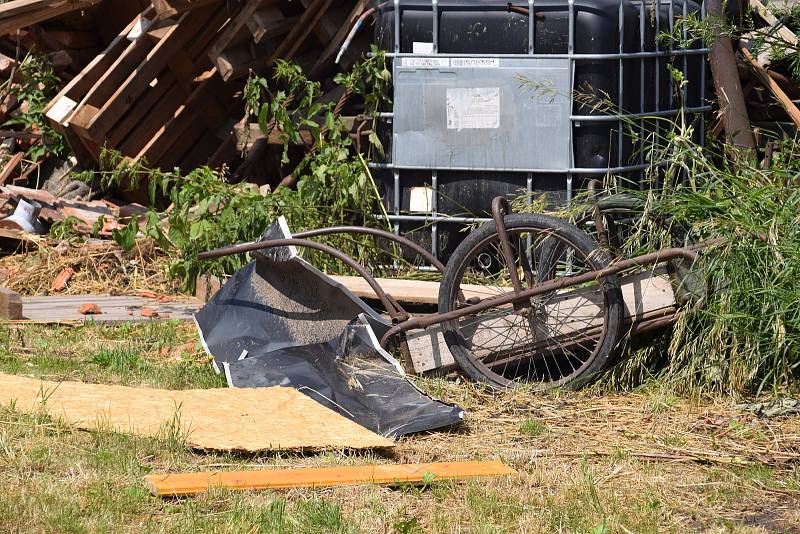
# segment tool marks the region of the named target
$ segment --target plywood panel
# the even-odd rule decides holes
[[[272,489],[284,489],[302,487],[318,488],[345,485],[370,484],[420,483],[432,477],[436,480],[473,478],[516,474],[515,470],[498,461],[474,461],[465,462],[391,465],[351,466],[316,468],[286,469],[269,471],[225,472],[211,472],[176,474],[157,474],[145,476],[145,482],[154,495],[169,497],[194,495],[205,492],[214,486],[237,490]]]
[[[28,412],[46,411],[49,415],[84,429],[113,431],[145,436],[155,436],[171,425],[179,426],[190,447],[211,450],[231,450],[251,452],[275,450],[390,447],[393,442],[366,429],[330,410],[292,388],[217,389],[176,391],[71,382],[51,382],[19,376],[0,374],[0,403],[8,405],[14,402],[17,410]]]

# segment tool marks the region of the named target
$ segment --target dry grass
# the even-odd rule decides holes
[[[75,272],[63,293],[68,295],[89,294],[107,294],[110,288],[124,288],[128,294],[143,290],[164,294],[176,293],[176,285],[167,279],[166,257],[148,240],[140,240],[132,251],[124,252],[116,243],[109,241],[98,241],[90,243],[62,241],[42,240],[37,251],[0,258],[0,284],[24,295],[45,295],[50,293],[53,280],[65,269],[72,268]]]
[[[525,392],[496,394],[468,384],[426,379],[419,384],[430,392],[467,409],[466,424],[454,431],[404,438],[390,454],[342,452],[301,455],[257,455],[209,454],[184,450],[179,441],[138,439],[112,433],[76,431],[41,416],[0,411],[0,523],[9,531],[110,531],[421,532],[574,532],[797,531],[800,523],[800,417],[761,420],[720,403],[680,400],[655,389],[625,396],[578,394],[533,395]],[[0,371],[40,376],[167,387],[222,386],[200,354],[186,346],[195,338],[191,325],[168,322],[162,325],[88,326],[75,329],[24,326],[0,331]],[[233,493],[217,491],[195,499],[161,501],[148,495],[141,480],[149,472],[354,464],[378,462],[418,462],[500,458],[519,470],[519,476],[461,483],[435,482],[428,488],[363,486],[351,488]]]

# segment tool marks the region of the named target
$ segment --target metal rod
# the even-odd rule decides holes
[[[493,199],[491,208],[496,230],[500,240],[502,253],[509,272],[509,276],[515,293],[518,293],[523,289],[518,275],[517,267],[507,230],[505,226],[505,215],[511,213],[511,208],[507,199],[499,196]]]
[[[491,297],[476,304],[448,312],[413,318],[396,325],[387,331],[381,340],[381,346],[385,347],[387,342],[391,337],[400,333],[414,329],[426,328],[438,324],[451,321],[499,306],[520,302],[535,296],[594,281],[617,274],[633,267],[642,267],[676,259],[685,259],[693,263],[697,260],[698,254],[692,250],[679,248],[671,248],[620,261],[603,269],[598,270],[578,275],[547,281],[517,293],[507,293]]]
[[[369,235],[386,239],[394,242],[415,252],[421,256],[441,273],[444,273],[445,265],[432,254],[424,248],[409,239],[384,230],[374,228],[354,226],[342,226],[340,227],[332,227],[306,231],[295,234],[293,238],[303,239],[325,235],[340,234],[344,233]]]
[[[394,318],[407,315],[402,308],[398,309],[392,303],[385,292],[366,268],[349,256],[339,250],[327,245],[309,240],[294,239],[280,239],[235,245],[205,252],[198,254],[198,259],[203,260],[212,259],[241,253],[280,247],[294,246],[314,249],[327,254],[343,262],[356,271],[370,286],[379,298],[387,312]]]
[[[534,57],[544,59],[562,59],[589,60],[614,60],[622,58],[631,59],[657,57],[679,57],[685,55],[689,56],[696,55],[704,55],[711,51],[707,48],[696,48],[691,49],[684,49],[674,50],[670,52],[665,51],[614,53],[588,53],[562,54],[535,54]],[[514,59],[520,59],[520,54],[504,54],[486,53],[479,56],[483,58]],[[385,57],[395,58],[410,57],[425,57],[425,55],[406,53],[386,53]],[[447,57],[456,58],[467,58],[474,57],[474,54],[447,53]]]

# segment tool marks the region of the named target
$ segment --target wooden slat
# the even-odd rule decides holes
[[[155,436],[171,427],[186,437],[187,446],[201,449],[255,452],[262,451],[309,449],[391,447],[393,442],[366,429],[323,406],[294,388],[230,388],[176,391],[73,382],[52,382],[18,376],[0,374],[0,404],[7,405],[14,403],[16,410],[33,413],[44,411],[51,416],[82,429],[128,433],[141,436]]]
[[[0,4],[0,35],[6,35],[15,31],[67,13],[84,9],[99,3],[102,0],[14,0]]]
[[[742,55],[752,68],[759,80],[766,88],[770,90],[781,105],[785,110],[794,124],[800,128],[800,111],[772,77],[765,68],[761,66],[746,47],[741,46],[740,49]]]
[[[381,484],[396,485],[402,483],[421,483],[431,480],[446,480],[515,475],[516,471],[499,461],[473,461],[469,462],[357,466],[288,469],[269,471],[211,472],[176,474],[153,474],[145,477],[145,483],[155,496],[174,497],[196,495],[217,487],[233,490],[289,489],[302,487],[319,488],[347,485],[366,484]]]
[[[214,4],[219,4],[222,0],[152,0],[152,4],[158,15],[162,19],[176,16],[192,10]]]

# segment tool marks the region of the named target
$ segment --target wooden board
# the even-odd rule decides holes
[[[760,65],[756,59],[746,47],[742,45],[740,48],[741,53],[744,58],[752,67],[754,72],[762,84],[771,91],[780,104],[785,110],[794,124],[800,128],[800,111],[772,77],[766,69]]]
[[[99,3],[101,0],[14,0],[0,4],[0,35],[6,35],[15,31],[70,12],[85,9]]]
[[[175,474],[154,474],[145,477],[145,483],[154,495],[166,497],[188,496],[203,493],[214,487],[238,490],[287,489],[302,487],[318,488],[360,484],[378,484],[421,483],[431,478],[441,480],[514,475],[516,471],[499,461],[473,461],[469,462],[356,466],[286,469],[268,471],[210,472]]]
[[[166,429],[178,429],[186,437],[187,446],[201,449],[255,452],[281,450],[391,447],[393,442],[366,429],[321,405],[293,388],[255,388],[249,389],[229,388],[176,391],[71,382],[51,382],[19,376],[0,374],[0,403],[6,406],[14,402],[17,410],[34,413],[44,410],[50,416],[83,429],[120,432],[143,436],[157,436]]]
[[[90,295],[77,295],[75,296],[44,296],[23,298],[23,322],[49,323],[80,322],[91,321],[105,323],[151,320],[191,320],[194,314],[202,305],[200,301],[193,299],[181,301],[160,303],[157,299],[141,297]],[[98,305],[103,313],[99,315],[84,316],[77,312],[80,306],[89,303]],[[155,318],[142,317],[142,311],[146,307],[160,314]]]

